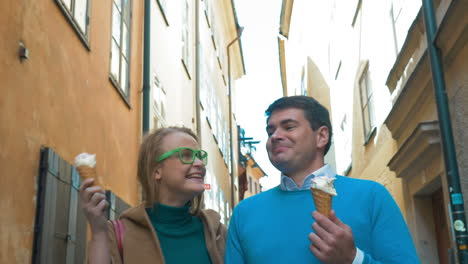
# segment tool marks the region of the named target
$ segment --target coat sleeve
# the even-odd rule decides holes
[[[241,245],[238,224],[239,226],[238,220],[239,208],[235,208],[232,217],[230,221],[227,237],[226,249],[225,258],[225,264],[242,264],[246,263],[244,253]]]
[[[380,263],[391,264],[405,263],[412,264],[420,264],[409,230],[398,206],[386,188],[378,183],[373,189],[372,220],[372,230],[371,234],[372,244],[372,254],[363,251],[364,255],[364,259],[363,264],[376,264]]]
[[[224,258],[225,254],[226,245],[227,233],[227,229],[225,225],[221,223],[220,223],[219,227],[217,231],[217,236],[216,238],[218,250],[219,251],[221,256]]]

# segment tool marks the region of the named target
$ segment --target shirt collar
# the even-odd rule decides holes
[[[320,177],[324,176],[329,178],[333,178],[337,177],[335,172],[331,166],[327,164],[324,165],[324,166],[313,172],[307,176],[306,177],[301,187],[298,187],[296,183],[291,178],[287,176],[282,173],[281,175],[281,179],[280,188],[284,191],[310,190],[311,184],[311,180],[315,177]]]

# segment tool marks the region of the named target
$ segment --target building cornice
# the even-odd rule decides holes
[[[402,145],[389,162],[388,167],[395,172],[397,177],[402,178],[408,178],[419,173],[425,167],[436,157],[441,153],[439,126],[438,121],[420,122],[408,138]]]

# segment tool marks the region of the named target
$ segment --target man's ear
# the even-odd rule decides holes
[[[324,147],[328,144],[329,140],[329,131],[328,127],[324,126],[322,126],[317,129],[317,148],[324,149],[326,148]]]

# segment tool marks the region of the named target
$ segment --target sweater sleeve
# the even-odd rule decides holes
[[[245,263],[245,259],[243,250],[240,243],[239,230],[238,226],[239,226],[238,220],[239,208],[235,208],[231,218],[228,230],[225,257],[225,264],[241,264]]]
[[[372,217],[371,222],[372,226],[371,232],[372,254],[363,251],[364,257],[363,264],[395,264],[402,263],[413,264],[420,263],[410,234],[404,219],[398,206],[386,188],[380,184],[376,184],[372,190],[372,206],[371,211]]]

